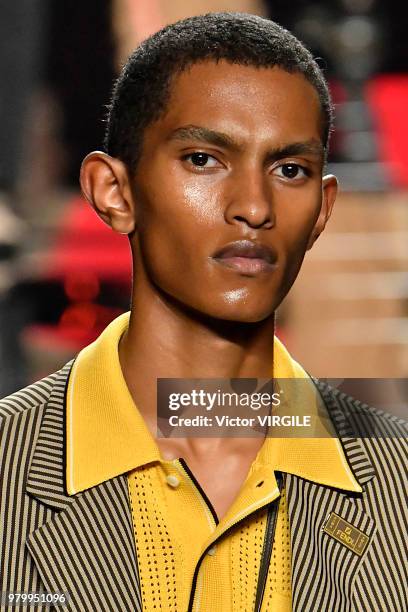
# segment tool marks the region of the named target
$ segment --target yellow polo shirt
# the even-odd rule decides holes
[[[118,343],[128,324],[128,313],[114,320],[95,342],[80,352],[74,364],[68,385],[66,430],[67,488],[69,494],[77,493],[123,473],[128,473],[129,496],[134,528],[144,611],[163,610],[186,612],[194,584],[193,610],[206,612],[251,611],[254,607],[266,522],[267,504],[280,497],[274,544],[261,611],[286,612],[291,611],[291,564],[290,535],[285,488],[280,494],[274,471],[294,474],[317,483],[350,491],[362,491],[347,463],[340,442],[335,438],[266,438],[252,465],[237,497],[222,520],[218,521],[210,503],[184,460],[163,461],[158,447],[133,401],[123,376],[118,356]],[[308,378],[307,374],[290,356],[276,337],[274,343],[274,378]]]

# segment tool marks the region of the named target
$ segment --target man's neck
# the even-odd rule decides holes
[[[150,296],[144,291],[141,296],[135,295],[128,329],[119,344],[119,354],[123,373],[131,394],[140,411],[149,424],[156,420],[156,378],[266,378],[272,375],[274,322],[273,316],[260,323],[241,323],[211,320],[182,308],[177,304],[157,294]]]

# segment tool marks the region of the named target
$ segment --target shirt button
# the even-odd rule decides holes
[[[176,488],[179,486],[180,482],[179,478],[177,476],[173,475],[168,475],[166,478],[168,485],[174,488]]]
[[[214,556],[216,552],[216,545],[215,545],[211,547],[207,552],[208,555],[210,556]]]

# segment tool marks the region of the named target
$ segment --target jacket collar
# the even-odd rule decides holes
[[[63,509],[75,501],[67,493],[65,483],[65,437],[64,433],[65,425],[65,400],[68,381],[73,362],[70,361],[58,372],[47,403],[45,409],[28,474],[26,486],[27,492],[35,497],[43,503],[57,509]]]

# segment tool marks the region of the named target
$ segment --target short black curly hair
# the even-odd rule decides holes
[[[270,20],[253,15],[240,13],[211,13],[185,19],[165,27],[144,41],[129,58],[114,86],[108,111],[104,145],[107,153],[123,161],[131,173],[135,170],[141,151],[144,129],[160,117],[165,110],[170,94],[172,78],[193,64],[203,61],[216,61],[224,60],[232,63],[257,67],[272,67],[277,66],[290,73],[301,73],[315,87],[320,99],[322,111],[322,141],[326,151],[332,124],[333,111],[329,90],[321,70],[311,54],[299,40],[284,28]]]

